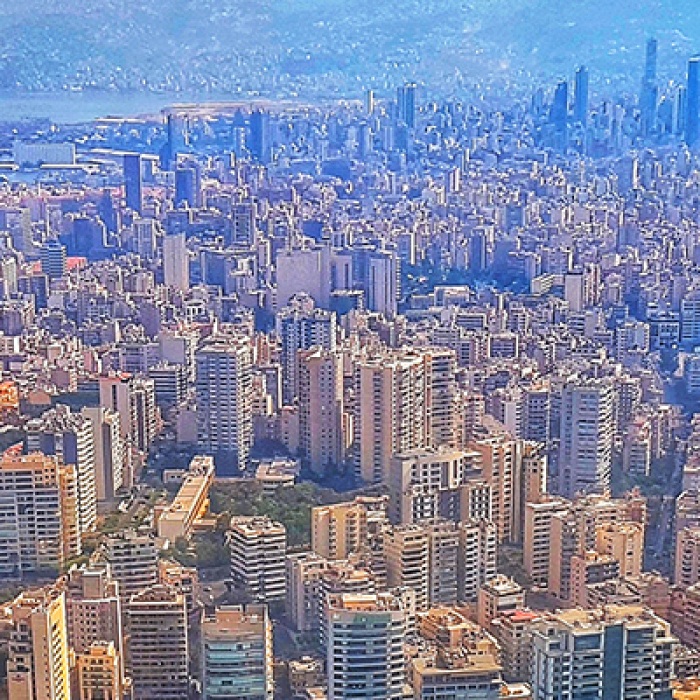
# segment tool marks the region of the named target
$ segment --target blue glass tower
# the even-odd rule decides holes
[[[574,110],[574,120],[583,125],[587,124],[587,119],[589,104],[589,74],[586,66],[580,66],[576,72],[575,77]]]
[[[686,107],[687,111],[685,135],[687,144],[692,147],[697,145],[700,134],[700,55],[691,58],[688,65],[688,77],[686,99]]]
[[[140,214],[143,206],[142,183],[142,159],[140,154],[128,154],[124,156],[124,170],[125,192],[126,204],[128,208]]]

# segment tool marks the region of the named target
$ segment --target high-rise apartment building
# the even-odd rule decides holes
[[[248,465],[252,440],[252,418],[251,409],[252,391],[252,349],[248,340],[241,337],[220,336],[208,339],[196,352],[197,374],[197,418],[199,442],[203,451],[214,456],[217,463],[217,474],[230,474]]]
[[[456,604],[459,597],[460,547],[461,543],[460,530],[453,521],[438,521],[426,527],[428,535],[429,572],[428,597],[431,606]]]
[[[395,527],[386,533],[384,542],[387,572],[387,582],[390,587],[405,587],[413,589],[416,595],[416,610],[424,610],[429,606],[430,598],[430,541],[427,529],[420,525],[408,525]]]
[[[295,630],[302,632],[308,632],[318,627],[319,621],[318,601],[319,581],[323,572],[329,568],[330,564],[327,559],[313,552],[304,552],[297,554],[289,554],[286,559],[286,596],[285,611]]]
[[[92,644],[100,642],[112,642],[119,659],[119,663],[123,665],[123,643],[122,610],[118,584],[112,577],[109,564],[102,562],[93,562],[78,568],[74,567],[69,571],[64,580],[65,600],[68,638],[70,645],[77,654],[88,653]]]
[[[405,632],[406,614],[401,601],[390,594],[368,595],[347,594],[331,597],[326,614],[328,634],[327,648],[328,700],[347,700],[372,697],[377,700],[399,700],[404,697],[405,665],[403,646]]]
[[[474,516],[471,512],[463,512],[462,501],[464,497],[467,511],[471,509],[467,492],[476,482],[481,473],[481,454],[475,451],[467,450],[421,448],[395,454],[391,459],[388,476],[389,498],[389,516],[394,524],[407,524],[433,520],[440,517],[456,521]]]
[[[609,606],[600,610],[568,610],[546,616],[532,624],[532,661],[530,681],[534,700],[573,700],[585,694],[590,697],[609,698],[634,698],[638,700],[660,700],[671,698],[670,684],[672,673],[671,654],[675,641],[670,632],[670,625],[650,611],[641,607],[625,606]]]
[[[256,602],[268,603],[285,600],[285,561],[287,542],[287,534],[284,525],[264,517],[241,517],[232,518],[229,534],[229,544],[231,559],[231,578]]]
[[[287,306],[277,313],[277,330],[281,344],[282,384],[282,396],[284,404],[290,405],[300,396],[299,373],[299,352],[313,348],[319,348],[325,350],[335,350],[336,344],[337,325],[335,313],[315,307],[314,300],[306,294],[298,294],[292,298]]]
[[[523,545],[524,567],[534,586],[547,587],[550,576],[550,554],[552,546],[552,520],[558,514],[565,514],[570,506],[567,500],[551,498],[538,503],[526,503]]]
[[[520,506],[518,489],[522,468],[522,442],[510,438],[506,435],[499,435],[470,443],[470,448],[480,454],[483,467],[483,479],[492,486],[492,517],[498,531],[499,542],[515,542],[518,529],[516,509]]]
[[[387,353],[386,355],[358,361],[355,370],[354,448],[356,472],[365,481],[372,483],[387,481],[391,457],[396,453],[429,446],[430,414],[430,404],[425,356],[408,353]]]
[[[189,290],[189,256],[184,233],[177,233],[164,236],[163,241],[163,267],[164,283],[168,286],[172,287],[183,292]]]
[[[88,418],[79,413],[74,413],[66,406],[60,405],[44,413],[41,417],[29,421],[26,428],[26,444],[29,452],[38,452],[56,457],[65,464],[74,465],[76,470],[78,499],[78,527],[81,536],[95,529],[97,516],[95,446],[92,425]]]
[[[11,579],[22,577],[33,572],[61,569],[65,562],[81,554],[81,545],[79,525],[77,482],[75,465],[62,465],[54,458],[38,453],[22,455],[19,446],[4,453],[0,461],[0,578]]]
[[[81,412],[85,417],[89,419],[93,435],[95,462],[95,487],[97,500],[102,502],[114,499],[117,493],[123,486],[125,463],[127,459],[126,446],[121,430],[121,423],[119,413],[111,409],[98,406],[83,408]]]
[[[244,608],[237,606],[217,608],[213,615],[204,618],[201,628],[202,648],[202,700],[272,700],[274,687],[273,678],[272,625],[265,605],[249,605]]]
[[[64,594],[58,587],[24,591],[9,607],[9,618],[10,630],[7,661],[8,695],[9,700],[71,700],[70,680],[70,652],[66,628],[66,618]]]
[[[356,553],[368,546],[367,521],[367,506],[359,499],[355,501],[311,508],[311,547],[313,552],[330,560],[347,559],[351,554]]]
[[[119,585],[119,592],[123,602],[128,602],[131,597],[149,587],[155,585],[158,579],[158,551],[155,539],[151,534],[143,534],[130,530],[107,536],[104,540],[100,554],[102,559],[109,565],[112,577]]]
[[[461,443],[461,427],[458,417],[457,357],[454,350],[433,348],[425,352],[426,357],[428,384],[430,400],[430,414],[429,425],[430,435],[429,442],[431,446],[457,448]]]
[[[335,351],[315,348],[307,351],[298,351],[299,412],[299,453],[302,460],[314,474],[322,475],[341,464],[344,458],[345,446],[343,423],[343,366],[342,355]]]
[[[186,606],[184,596],[175,592],[167,586],[158,584],[134,594],[126,606],[129,632],[129,667],[134,696],[143,700],[183,700],[189,696],[189,679],[188,670],[189,654]]]
[[[611,384],[604,380],[573,380],[564,387],[561,401],[560,418],[560,445],[558,459],[558,491],[562,496],[571,497],[578,493],[602,492],[609,489],[612,460],[612,451],[614,431],[614,390]]]
[[[685,587],[692,586],[700,582],[700,527],[687,527],[682,529],[677,533],[676,540],[676,544],[674,574],[674,581],[677,585]]]
[[[470,519],[459,524],[458,581],[458,600],[465,603],[473,603],[477,601],[480,588],[497,574],[497,528],[491,521],[483,519]]]

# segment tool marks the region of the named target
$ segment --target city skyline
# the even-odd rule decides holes
[[[593,700],[687,700],[700,697],[700,53],[700,37],[682,35],[696,9],[636,2],[609,5],[607,28],[591,24],[598,0],[561,11],[545,0],[482,4],[407,2],[402,9],[345,3],[175,2],[159,9],[148,0],[63,6],[55,15],[28,15],[39,0],[0,13],[7,29],[0,70],[11,97],[76,95],[73,118],[53,120],[0,112],[0,700]],[[166,100],[161,109],[84,119],[79,110],[98,111],[105,91]],[[69,11],[74,16],[54,37],[73,32],[74,45],[48,50],[46,34]],[[6,63],[29,31],[36,40],[11,70]],[[175,105],[195,84],[207,100]],[[235,47],[221,42],[232,27],[246,35]],[[89,60],[80,57],[97,40],[101,46]],[[502,66],[488,70],[500,45]]]

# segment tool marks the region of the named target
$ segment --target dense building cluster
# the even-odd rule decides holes
[[[6,647],[8,700],[301,699],[665,699],[691,697],[700,672],[700,388],[700,59],[690,61],[687,85],[659,90],[654,40],[648,43],[642,91],[634,105],[589,99],[586,68],[553,92],[505,109],[425,101],[415,83],[400,87],[395,98],[325,106],[257,104],[169,112],[164,118],[98,122],[66,145],[53,137],[17,143],[0,192],[0,406],[5,450],[0,459],[0,581],[9,583],[0,632]],[[300,519],[288,519],[277,503],[312,488],[302,480],[327,487]],[[247,500],[221,505],[252,485],[260,490]]]

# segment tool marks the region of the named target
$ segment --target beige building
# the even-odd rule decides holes
[[[470,447],[480,454],[483,467],[483,478],[492,486],[492,518],[497,528],[499,542],[515,542],[518,531],[516,507],[519,497],[519,485],[521,476],[522,458],[522,443],[516,440],[510,439],[504,435],[498,435],[493,437],[471,443]]]
[[[179,538],[189,538],[195,525],[207,512],[209,501],[209,492],[214,479],[214,463],[212,457],[202,456],[195,456],[192,460],[183,482],[173,502],[161,513],[157,524],[158,536],[171,542],[175,542]]]
[[[494,638],[465,617],[461,612],[451,608],[434,608],[419,616],[418,626],[422,640],[418,645],[409,645],[407,650],[410,681],[414,700],[432,700],[436,698],[450,698],[461,697],[482,700],[500,700],[502,683],[498,647]]]
[[[428,599],[431,606],[455,604],[459,597],[460,530],[454,522],[442,520],[425,527],[428,531],[429,563],[429,582]]]
[[[562,499],[551,499],[536,503],[529,502],[525,504],[525,511],[523,545],[524,566],[526,572],[534,585],[543,588],[548,585],[550,569],[550,553],[552,546],[552,520],[555,515],[567,512],[569,502]]]
[[[407,587],[414,590],[416,594],[416,609],[420,611],[428,608],[430,593],[430,542],[427,528],[417,525],[395,526],[386,534],[384,543],[387,569],[387,582],[389,587]]]
[[[430,404],[426,356],[410,353],[388,353],[384,355],[357,361],[355,369],[354,443],[356,472],[367,483],[387,482],[392,455],[414,449],[428,447],[430,443]]]
[[[208,339],[196,352],[197,376],[196,384],[198,439],[200,447],[204,452],[215,456],[222,465],[216,472],[225,475],[248,465],[252,443],[252,349],[249,339],[240,337],[220,336]]]
[[[394,455],[390,461],[388,478],[389,494],[389,513],[391,521],[396,524],[420,523],[442,517],[457,521],[466,517],[462,510],[462,489],[471,486],[476,482],[484,484],[479,478],[481,471],[481,458],[480,453],[449,448],[419,448]],[[476,508],[477,504],[471,502],[467,496],[464,503],[467,508]],[[488,508],[490,518],[490,489],[489,502],[483,507]],[[468,517],[475,517],[471,512]]]
[[[460,540],[458,562],[458,600],[465,603],[473,603],[477,601],[480,587],[487,581],[496,576],[497,570],[497,536],[496,527],[491,521],[471,519],[461,523],[459,527],[459,534]]]
[[[299,452],[302,460],[313,473],[322,475],[330,469],[337,468],[344,460],[345,446],[343,423],[343,358],[340,352],[333,350],[325,350],[317,347],[310,350],[300,351],[298,355],[299,395]]]
[[[620,574],[620,565],[618,560],[611,556],[593,551],[572,555],[570,565],[570,582],[569,586],[570,594],[569,601],[573,604],[582,607],[588,607],[590,586],[619,578]]]
[[[688,527],[679,531],[676,538],[676,546],[674,576],[674,581],[677,585],[685,587],[692,586],[700,581],[700,527]]]
[[[76,661],[79,696],[79,700],[122,700],[124,691],[121,668],[121,661],[119,653],[112,642],[93,642],[86,651],[77,655]]]
[[[480,589],[478,594],[477,615],[478,623],[487,630],[491,630],[491,624],[494,619],[514,610],[525,608],[525,598],[523,588],[512,579],[500,574],[485,583]]]
[[[311,542],[312,550],[317,554],[331,560],[344,559],[367,545],[367,509],[362,501],[355,501],[311,508]]]
[[[597,544],[596,549],[599,553],[613,557],[619,564],[619,575],[623,577],[638,577],[642,571],[644,547],[644,529],[641,524],[634,522],[622,522],[599,527],[597,533]]]
[[[77,568],[73,566],[63,581],[65,592],[68,640],[70,645],[77,654],[88,653],[92,645],[97,642],[111,642],[117,654],[123,679],[123,644],[122,611],[118,585],[113,578],[108,564],[95,562]]]
[[[69,655],[64,592],[56,588],[46,588],[23,592],[9,607],[10,632],[7,671],[9,700],[71,700]]]
[[[318,627],[319,615],[318,607],[321,575],[329,568],[330,564],[327,559],[313,552],[305,552],[297,554],[289,554],[286,558],[286,601],[285,608],[287,616],[295,629],[300,632],[308,632]]]
[[[62,464],[55,459],[39,453],[21,454],[21,445],[5,452],[0,460],[0,492],[3,496],[0,505],[0,521],[4,524],[0,534],[0,579],[11,580],[39,570],[58,570],[70,559],[81,554],[81,545],[78,514],[78,495],[75,466]]]
[[[521,681],[530,677],[531,654],[531,641],[530,636],[533,623],[539,619],[539,613],[524,609],[517,609],[503,614],[492,621],[491,626],[491,631],[500,646],[501,653],[500,658],[503,668],[503,674],[506,681]]]

